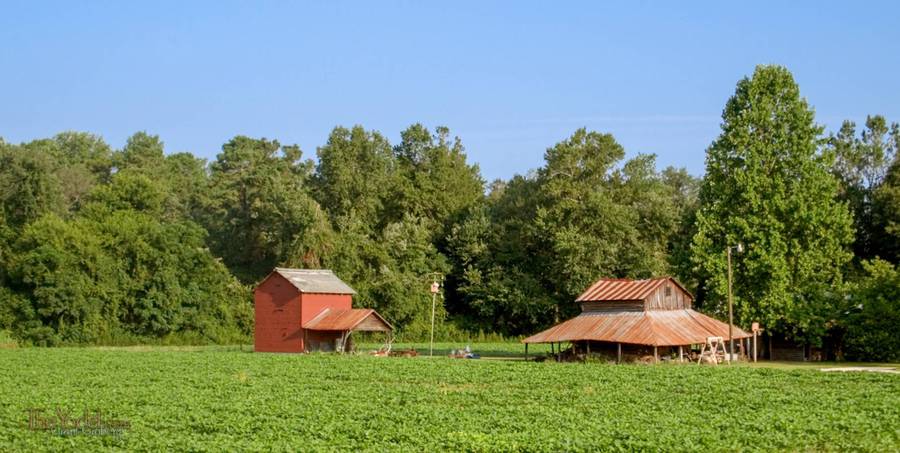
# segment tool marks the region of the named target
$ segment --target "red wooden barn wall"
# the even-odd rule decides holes
[[[352,309],[352,297],[348,294],[330,294],[302,293],[286,279],[277,273],[273,273],[254,290],[255,320],[254,334],[255,340],[254,350],[261,352],[304,352],[304,332],[301,326],[312,319],[326,308],[341,309]]]

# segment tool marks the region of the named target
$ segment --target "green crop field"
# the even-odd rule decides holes
[[[21,349],[0,349],[0,451],[128,449],[150,451],[172,450],[217,451],[403,450],[412,451],[456,450],[524,451],[645,450],[671,451],[830,450],[896,451],[900,448],[900,376],[880,373],[829,373],[808,369],[789,370],[732,366],[563,364],[492,360],[456,360],[444,358],[378,358],[366,356],[256,354],[227,348],[195,349]],[[104,425],[120,429],[107,432],[29,428],[29,416],[52,421],[58,412],[69,419],[68,429],[84,414],[102,413],[102,423],[87,416],[89,429]]]

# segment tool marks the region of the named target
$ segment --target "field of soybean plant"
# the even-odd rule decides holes
[[[147,348],[117,349],[27,349],[0,349],[0,447],[1,451],[132,450],[252,451],[385,450],[426,451],[587,451],[591,450],[720,451],[839,451],[897,451],[900,447],[900,376],[880,373],[826,373],[816,370],[786,370],[740,366],[567,364],[493,360],[456,360],[445,358],[379,358],[367,356],[261,354],[222,349],[170,350]]]

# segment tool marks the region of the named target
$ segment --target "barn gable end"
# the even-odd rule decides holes
[[[672,310],[691,309],[692,296],[672,278],[668,278],[655,289],[643,300],[644,310]]]
[[[292,284],[279,274],[272,273],[258,285],[254,292],[254,309],[255,315],[254,338],[255,351],[280,352],[292,352],[301,351],[303,346],[303,336],[300,322],[302,317],[301,308],[300,293]]]

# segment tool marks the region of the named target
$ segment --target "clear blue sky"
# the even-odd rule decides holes
[[[238,134],[279,139],[283,143],[298,143],[310,157],[335,125],[360,125],[383,132],[394,143],[408,124],[445,125],[462,138],[470,159],[479,164],[486,179],[509,176],[541,166],[544,150],[580,127],[613,133],[629,153],[657,153],[659,165],[683,165],[695,174],[703,174],[705,149],[718,133],[720,112],[738,80],[760,63],[781,63],[793,71],[805,96],[816,109],[818,121],[833,130],[846,118],[862,121],[867,113],[881,113],[900,121],[900,6],[896,3],[857,5],[852,2],[741,2],[618,3],[510,2],[201,2],[6,2],[0,5],[0,133],[10,143],[50,136],[65,129],[97,133],[118,149],[134,131],[143,130],[162,136],[168,152],[187,151],[212,159],[226,140]]]

